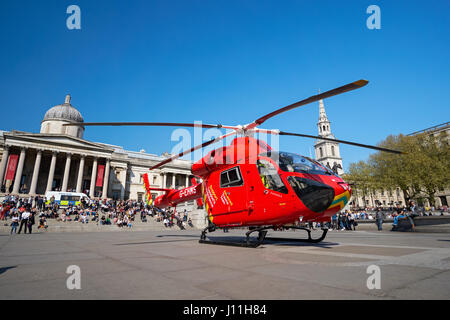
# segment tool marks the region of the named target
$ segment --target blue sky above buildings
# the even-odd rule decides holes
[[[371,82],[364,88],[325,100],[325,107],[335,138],[375,145],[389,134],[409,133],[449,121],[450,81],[450,19],[450,1],[432,1],[234,1],[19,1],[3,0],[0,5],[0,34],[2,42],[0,53],[0,102],[3,120],[0,129],[38,132],[45,112],[54,105],[63,103],[66,94],[71,93],[73,104],[82,114],[86,122],[109,121],[167,121],[242,124],[248,123],[269,112],[317,93],[360,79],[366,79]],[[170,150],[179,142],[171,140],[172,128],[86,127],[86,140],[115,144],[136,152],[141,149],[157,154]],[[262,127],[316,135],[320,104],[315,103],[283,114],[266,122]],[[282,136],[280,140],[280,149],[308,155],[313,151],[314,140]],[[351,162],[366,159],[372,151],[356,147],[340,145],[345,169]],[[81,8],[81,30],[70,30],[66,28],[67,6],[75,4]],[[367,6],[377,4],[381,10],[381,30],[369,30],[366,26]]]

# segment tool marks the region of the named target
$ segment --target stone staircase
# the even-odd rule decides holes
[[[163,222],[157,222],[155,217],[147,216],[147,222],[142,222],[138,215],[132,223],[132,228],[124,227],[119,228],[117,225],[102,225],[89,219],[88,223],[84,224],[76,221],[68,221],[64,222],[53,219],[47,219],[47,223],[48,227],[46,231],[38,229],[39,219],[37,216],[35,220],[37,222],[33,227],[33,232],[93,232],[104,231],[108,232],[115,231],[120,231],[122,232],[135,230],[138,231],[145,231],[182,230],[176,225],[169,228],[164,226]],[[188,212],[189,216],[192,221],[193,227],[186,225],[186,230],[198,230],[203,229],[207,226],[207,221],[204,209],[196,209]],[[11,220],[9,219],[6,221],[0,221],[0,234],[6,234],[10,233],[11,227]]]
[[[53,219],[47,219],[48,228],[46,230],[38,229],[38,223],[39,219],[36,219],[36,223],[33,227],[33,232],[108,232],[115,231],[120,232],[143,231],[181,230],[177,225],[167,228],[164,226],[163,222],[157,222],[156,218],[147,217],[147,222],[142,222],[139,217],[132,222],[132,227],[123,227],[119,228],[117,225],[101,225],[97,222],[91,221],[85,224],[75,221],[68,221],[64,222]],[[6,234],[10,232],[11,228],[11,220],[9,219],[6,221],[0,221],[0,234]],[[196,228],[187,225],[185,230],[196,230]]]

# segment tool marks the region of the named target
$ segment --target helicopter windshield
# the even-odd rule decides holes
[[[292,153],[284,152],[269,152],[261,155],[263,156],[270,157],[279,165],[280,169],[286,172],[293,172],[313,174],[324,174],[333,175],[333,172],[312,159]]]

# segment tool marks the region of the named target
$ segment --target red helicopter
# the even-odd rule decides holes
[[[257,128],[265,121],[277,115],[301,106],[365,86],[369,81],[359,80],[337,88],[321,93],[279,109],[259,118],[250,124],[235,126],[181,123],[143,122],[92,123],[81,123],[85,126],[97,125],[116,126],[132,125],[147,126],[174,126],[229,129],[233,131],[173,156],[153,166],[150,170],[156,169],[176,159],[233,135],[238,135],[230,145],[213,150],[201,159],[193,164],[191,170],[193,175],[201,179],[201,181],[181,190],[146,187],[148,191],[164,191],[165,193],[155,199],[154,206],[161,209],[169,207],[174,207],[183,202],[197,200],[197,204],[203,204],[209,220],[208,226],[201,232],[200,243],[235,245],[249,247],[257,247],[264,241],[268,230],[299,229],[308,232],[308,239],[290,239],[292,240],[316,243],[324,239],[328,230],[322,227],[322,235],[316,239],[311,238],[311,229],[299,225],[299,222],[326,222],[346,205],[351,196],[352,190],[349,184],[331,170],[312,159],[298,154],[273,150],[267,143],[252,136],[256,133],[261,133],[285,136],[295,136],[327,140],[382,151],[400,154],[403,152],[374,146],[323,137]],[[226,242],[207,240],[206,233],[214,231],[218,228],[244,228],[249,228],[244,242]],[[250,241],[250,235],[254,232],[258,232],[257,241]],[[274,241],[280,238],[269,238]]]

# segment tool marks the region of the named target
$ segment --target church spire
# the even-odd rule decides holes
[[[315,146],[316,156],[316,160],[320,162],[325,166],[332,168],[339,174],[343,174],[343,166],[342,159],[340,155],[339,147],[339,143],[331,141],[322,140],[320,138],[316,140]],[[319,137],[324,137],[328,138],[335,139],[334,135],[331,133],[330,122],[326,114],[323,100],[321,99],[319,102],[319,120],[317,124],[318,129]]]
[[[328,121],[328,120],[325,110],[323,100],[321,100],[323,99],[319,100],[319,122],[322,121]]]
[[[324,104],[322,99],[320,100],[319,101],[319,120],[317,124],[318,126],[319,135],[322,136],[327,136],[331,135],[330,122],[327,117],[325,110]]]

